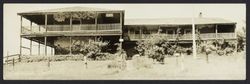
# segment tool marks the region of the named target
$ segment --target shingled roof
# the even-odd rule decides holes
[[[166,18],[164,19],[160,18],[156,18],[154,19],[125,19],[125,25],[191,25],[192,23],[192,18]],[[194,23],[197,24],[236,24],[236,22],[234,22],[220,18],[194,18]]]
[[[75,7],[71,7],[61,8],[51,9],[41,10],[35,11],[25,12],[17,13],[20,15],[25,14],[29,14],[44,13],[49,13],[64,12],[73,12],[88,11],[124,11],[122,10],[114,10],[99,8],[85,7],[81,7],[77,6]]]

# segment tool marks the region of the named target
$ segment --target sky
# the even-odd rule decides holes
[[[134,18],[164,18],[185,17],[194,17],[192,16],[198,17],[199,12],[202,12],[204,18],[205,17],[217,17],[222,18],[236,22],[237,22],[237,28],[239,31],[242,26],[245,26],[246,20],[246,5],[244,4],[4,4],[4,14],[3,12],[4,20],[4,36],[3,34],[4,40],[4,51],[3,56],[6,56],[8,52],[8,54],[17,54],[19,53],[20,35],[20,18],[21,17],[16,14],[20,12],[25,12],[38,10],[49,9],[59,8],[70,7],[78,6],[85,7],[92,7],[99,8],[112,9],[125,10],[125,19]],[[33,53],[37,55],[38,48],[36,43],[33,43]],[[29,41],[27,40],[23,40],[23,45],[27,47],[29,47]],[[22,25],[29,25],[29,21],[25,21]],[[41,53],[43,53],[44,47],[41,47]],[[24,53],[28,54],[29,51],[25,50]],[[48,53],[50,53],[50,49],[49,48]]]

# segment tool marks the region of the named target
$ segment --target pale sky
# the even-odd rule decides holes
[[[163,18],[184,17],[191,17],[193,16],[198,17],[199,12],[203,12],[203,17],[218,17],[237,22],[237,27],[239,27],[243,25],[245,25],[246,19],[246,5],[244,4],[4,4],[4,25],[4,37],[4,57],[9,51],[9,54],[15,54],[19,53],[20,29],[20,18],[21,17],[16,14],[20,12],[25,12],[39,10],[47,9],[60,8],[77,6],[88,7],[92,7],[110,9],[120,9],[125,10],[125,19],[134,18]],[[33,53],[36,54],[38,49],[37,48],[36,43],[33,43]],[[29,41],[23,41],[23,45],[29,47]],[[28,21],[23,25],[29,25]],[[28,54],[28,50],[24,52]],[[42,51],[45,48],[41,48]],[[49,52],[51,50],[48,50],[48,54]]]

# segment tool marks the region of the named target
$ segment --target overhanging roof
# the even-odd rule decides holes
[[[192,23],[192,18],[166,18],[164,19],[160,18],[156,18],[154,19],[125,19],[125,25],[191,25]],[[236,22],[234,22],[220,18],[194,18],[194,24],[236,24]]]
[[[24,12],[18,13],[18,15],[27,14],[34,14],[49,13],[64,12],[74,12],[89,11],[124,11],[122,10],[114,10],[106,9],[98,8],[86,7],[82,7],[76,6],[78,7],[74,7],[60,8],[53,9],[41,10],[36,11]]]

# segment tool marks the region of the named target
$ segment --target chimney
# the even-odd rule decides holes
[[[202,12],[199,13],[199,18],[202,18]]]

